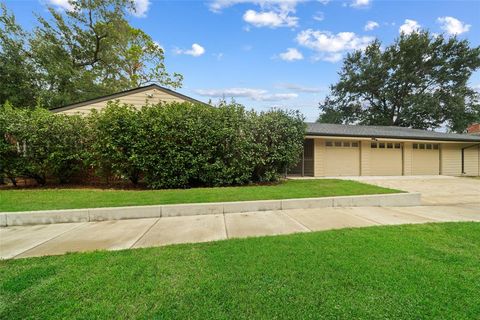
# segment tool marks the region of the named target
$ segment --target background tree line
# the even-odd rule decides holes
[[[305,130],[303,119],[298,113],[275,110],[259,113],[248,111],[240,105],[233,103],[213,107],[202,104],[180,103],[149,105],[139,110],[131,106],[111,103],[99,113],[94,111],[87,116],[55,114],[43,108],[14,108],[8,104],[0,108],[0,175],[15,184],[17,178],[31,178],[41,185],[51,182],[67,183],[90,172],[108,182],[114,179],[135,184],[142,183],[151,188],[181,188],[199,186],[239,185],[255,182],[275,181],[297,162],[302,149]]]
[[[455,37],[445,37],[441,35],[433,35],[426,31],[402,34],[390,45],[385,47],[377,39],[364,50],[358,50],[347,55],[340,70],[338,82],[331,86],[331,92],[320,106],[321,113],[318,122],[331,123],[398,126],[422,129],[433,129],[445,126],[454,132],[464,132],[468,125],[480,121],[480,113],[479,92],[468,85],[471,75],[480,68],[480,47],[471,47],[468,40],[460,40]]]
[[[135,9],[131,0],[71,0],[72,10],[60,12],[51,7],[48,8],[49,18],[44,18],[36,14],[37,24],[31,32],[27,32],[16,22],[15,17],[7,8],[5,4],[0,3],[0,105],[8,101],[17,107],[31,107],[38,105],[48,108],[56,107],[128,89],[150,83],[155,83],[174,88],[181,86],[182,76],[177,73],[169,74],[164,64],[164,53],[162,48],[152,40],[150,36],[141,30],[131,26],[126,18],[127,12]]]

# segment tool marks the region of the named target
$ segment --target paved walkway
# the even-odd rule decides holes
[[[351,227],[455,221],[480,221],[480,202],[453,206],[392,207],[388,208],[376,207],[303,209],[292,210],[194,216],[79,223],[70,223],[0,228],[0,258],[6,259],[63,254],[67,252],[102,250],[114,250],[158,246],[179,243],[193,243],[244,237],[285,234],[316,231]]]
[[[412,192],[419,192],[422,196],[422,203],[426,205],[453,205],[471,203],[475,203],[480,204],[480,178],[441,176],[404,176],[394,177],[390,176],[386,177],[365,176],[361,177],[342,177],[342,179],[346,179],[359,181],[384,187],[392,188]]]

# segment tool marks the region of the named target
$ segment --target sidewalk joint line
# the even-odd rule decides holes
[[[159,217],[158,216],[157,221],[156,221],[142,234],[141,235],[129,248],[130,249],[134,247],[150,230],[160,221],[161,217]]]
[[[286,210],[282,210],[282,211],[282,213],[290,219],[298,224],[304,228],[309,232],[312,232],[312,230],[299,221],[290,216],[288,213],[284,212],[283,211],[287,211]]]
[[[226,216],[224,211],[223,215],[223,219],[225,230],[226,239],[230,239],[229,235],[226,221]]]
[[[80,225],[77,226],[63,232],[38,244],[23,251],[11,257],[11,259],[14,259],[20,255],[36,248],[42,245],[59,237],[80,227],[86,225],[88,225],[89,222],[81,222]]]

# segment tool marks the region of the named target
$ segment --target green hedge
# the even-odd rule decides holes
[[[233,104],[214,107],[200,104],[180,103],[149,105],[137,110],[133,106],[110,103],[104,110],[83,117],[59,115],[40,108],[31,110],[15,109],[7,105],[2,107],[0,113],[0,174],[14,182],[17,177],[33,178],[40,184],[45,184],[48,177],[56,178],[59,182],[66,183],[74,176],[88,168],[93,168],[96,174],[107,180],[111,178],[120,179],[136,184],[143,181],[149,188],[176,188],[180,187],[236,185],[265,181],[275,181],[289,168],[296,164],[302,148],[305,130],[303,119],[298,113],[275,110],[259,113],[248,111],[241,105]]]

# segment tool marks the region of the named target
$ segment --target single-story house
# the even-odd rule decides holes
[[[304,145],[304,150],[300,162],[289,174],[318,177],[331,176],[375,176],[426,175],[447,175],[458,176],[463,175],[480,176],[480,125],[476,124],[469,127],[469,134],[456,134],[389,126],[369,126],[307,123],[307,132]],[[53,109],[52,111],[66,114],[87,113],[92,109],[100,110],[106,106],[108,102],[117,100],[123,103],[131,104],[139,108],[147,103],[154,104],[161,102],[181,102],[204,103],[197,100],[157,85],[153,84]]]
[[[480,134],[480,125],[469,126],[469,134],[457,134],[422,130],[391,126],[370,126],[312,123],[307,123],[307,131],[301,163],[290,173],[308,176],[320,177],[329,176],[384,176],[423,175],[480,176]]]
[[[205,103],[174,91],[155,84],[144,86],[104,96],[52,109],[53,112],[67,114],[82,114],[90,112],[93,109],[100,110],[106,107],[107,103],[110,101],[118,101],[121,103],[130,104],[139,108],[147,104],[157,104],[161,102],[167,103],[172,102],[180,102]]]

